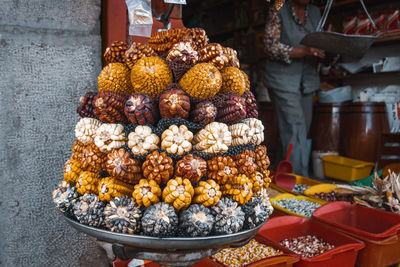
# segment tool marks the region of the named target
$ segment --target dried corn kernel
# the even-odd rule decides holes
[[[234,249],[229,248],[221,250],[218,254],[213,255],[211,258],[212,260],[216,260],[223,264],[227,266],[234,267],[238,267],[249,264],[256,261],[269,257],[279,255],[284,253],[271,247],[265,245],[258,242],[253,238],[248,244],[242,247]]]

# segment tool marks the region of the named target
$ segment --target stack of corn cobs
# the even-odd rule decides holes
[[[98,92],[89,92],[83,97],[77,111],[81,117],[75,128],[76,139],[72,148],[72,155],[65,165],[63,173],[64,179],[53,193],[54,202],[60,211],[81,223],[117,232],[163,237],[180,236],[192,237],[233,233],[258,226],[267,220],[272,211],[266,190],[270,183],[268,149],[261,144],[264,139],[264,127],[258,116],[257,105],[246,74],[239,69],[239,62],[233,49],[210,43],[203,29],[165,30],[153,36],[147,44],[115,42],[106,51],[104,56],[107,63],[98,77]]]
[[[335,189],[335,192],[345,195],[353,195],[353,202],[357,204],[365,206],[379,209],[389,211],[400,214],[400,174],[396,174],[396,173],[389,170],[389,174],[385,177],[380,178],[376,172],[372,181],[373,187],[361,186],[337,185],[339,188]]]

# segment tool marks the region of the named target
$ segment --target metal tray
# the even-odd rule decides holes
[[[318,48],[331,53],[344,55],[358,60],[362,58],[373,43],[377,36],[364,35],[350,35],[333,32],[313,32],[308,34],[302,39],[301,44],[313,47]]]
[[[363,35],[350,35],[333,32],[324,32],[322,31],[326,21],[334,0],[327,0],[324,12],[319,22],[315,32],[310,33],[306,35],[300,43],[309,46],[321,49],[332,53],[344,55],[352,59],[353,60],[357,60],[361,59],[373,43],[375,39],[379,36],[379,31],[375,36]],[[377,28],[366,7],[363,0],[359,0],[363,9],[371,23],[371,24],[376,31]]]
[[[109,243],[112,249],[114,255],[123,260],[134,258],[153,261],[164,265],[175,266],[190,266],[205,258],[217,253],[223,248],[234,247],[240,247],[248,243],[256,235],[258,231],[268,220],[255,228],[228,235],[222,235],[205,237],[187,238],[176,237],[172,238],[161,238],[146,236],[117,233],[97,228],[82,224],[74,220],[64,216],[68,223],[77,230],[95,238],[99,241]]]

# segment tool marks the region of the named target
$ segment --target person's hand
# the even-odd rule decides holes
[[[312,56],[322,58],[326,57],[325,56],[325,52],[323,50],[311,47],[304,47],[304,56]]]
[[[290,57],[293,58],[302,58],[306,56],[312,56],[322,58],[326,57],[325,56],[325,52],[322,50],[316,48],[310,47],[293,47],[292,52],[291,50]]]

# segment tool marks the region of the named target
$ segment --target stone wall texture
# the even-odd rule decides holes
[[[62,171],[65,161],[69,158],[74,137],[74,127],[78,118],[76,111],[80,96],[90,89],[96,89],[96,78],[101,69],[100,0],[3,0],[0,6],[0,177],[0,266],[108,266],[105,253],[94,241],[71,228],[58,213],[52,202],[51,192],[62,178]]]

